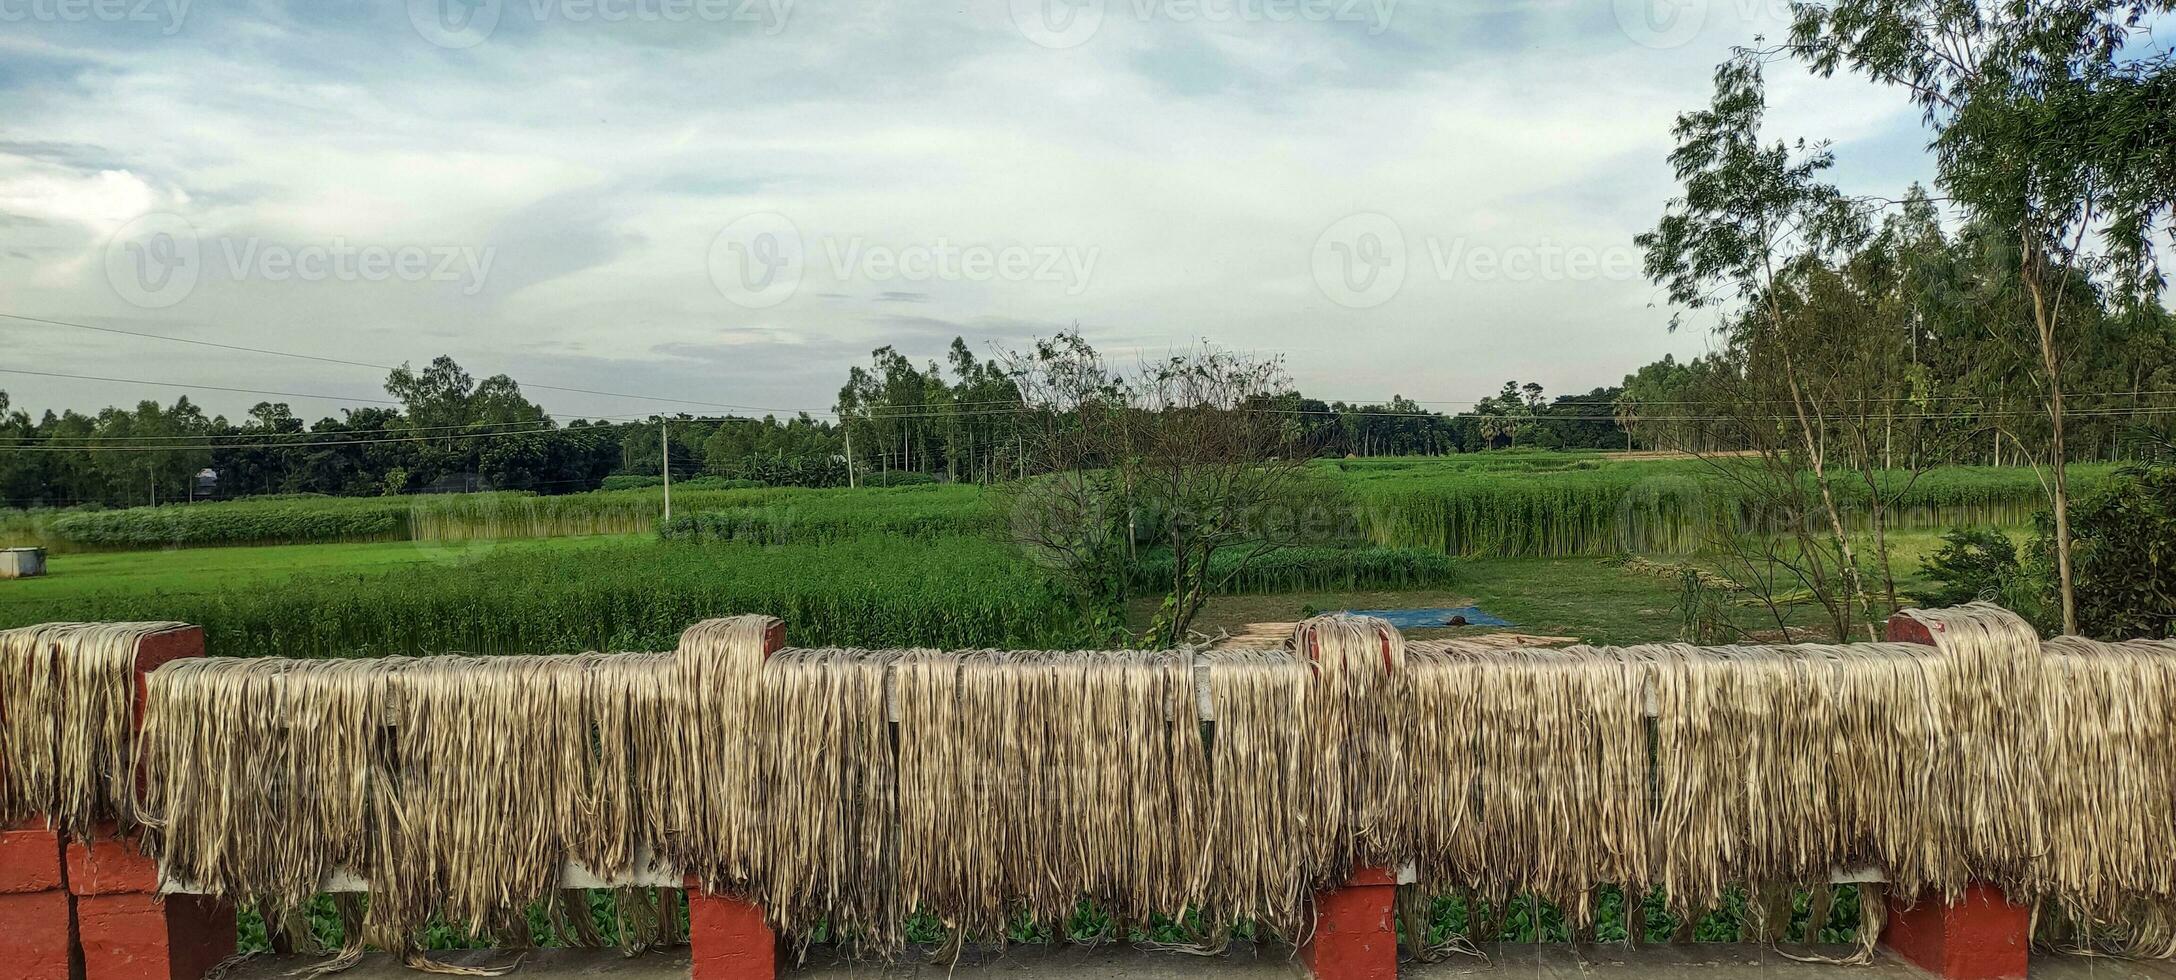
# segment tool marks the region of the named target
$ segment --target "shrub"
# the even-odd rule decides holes
[[[1923,572],[1940,584],[1935,589],[1914,593],[1913,600],[1931,606],[1952,606],[1977,601],[1998,601],[2015,588],[2023,574],[2016,545],[2003,531],[1987,528],[1956,528],[1943,534],[1944,547],[1921,561]]]
[[[2122,475],[2074,501],[2071,518],[2074,542],[2073,559],[2079,628],[2087,634],[2111,639],[2176,638],[2176,468],[2163,468]]]

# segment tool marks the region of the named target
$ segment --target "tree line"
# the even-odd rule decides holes
[[[287,402],[261,401],[238,419],[208,414],[185,395],[166,405],[152,400],[90,412],[48,410],[35,419],[0,392],[0,496],[12,507],[133,506],[272,494],[370,495],[491,489],[562,493],[599,489],[611,477],[713,477],[775,485],[821,487],[939,481],[1001,482],[1046,471],[1030,444],[1029,408],[1007,352],[980,359],[957,337],[943,360],[917,364],[893,346],[873,350],[868,366],[850,366],[831,416],[704,417],[683,413],[629,420],[578,418],[562,425],[524,395],[517,381],[503,374],[476,379],[449,356],[388,374],[385,404],[346,409],[307,423]],[[1294,451],[1321,456],[1428,455],[1504,448],[1605,449],[1627,445],[1625,430],[1610,413],[1619,388],[1548,399],[1539,384],[1506,382],[1502,391],[1457,414],[1434,411],[1401,395],[1379,405],[1318,400],[1288,390],[1264,396],[1249,411],[1268,413],[1288,426]],[[217,474],[200,486],[199,472]]]

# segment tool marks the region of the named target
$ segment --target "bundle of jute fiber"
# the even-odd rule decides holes
[[[133,827],[131,752],[137,656],[142,638],[185,626],[179,622],[55,623],[0,632],[0,759],[0,816],[12,823],[41,814],[67,834],[86,837],[105,820]]]
[[[161,881],[278,912],[305,907],[336,872],[373,876],[397,860],[395,832],[405,817],[391,788],[397,781],[395,763],[382,737],[388,725],[389,675],[407,666],[406,659],[314,660],[202,658],[165,665],[148,678],[144,724],[137,749],[146,776],[139,803],[149,850],[159,858]],[[379,932],[397,935],[401,912],[391,902],[373,905]],[[358,932],[347,937],[358,953],[364,937]]]
[[[1653,878],[1680,908],[1707,909],[1731,886],[1796,885],[1827,881],[1839,870],[1873,864],[1902,888],[1961,887],[1960,866],[1943,841],[1943,813],[1951,798],[1938,765],[1945,751],[1944,676],[1935,651],[1904,644],[1695,647],[1673,646],[1638,648],[1655,699],[1657,804]]]
[[[2041,802],[2049,846],[2034,868],[2028,896],[2041,900],[2043,921],[2060,918],[2059,942],[2082,950],[2156,957],[2176,955],[2172,910],[2176,910],[2176,641],[2103,642],[2062,636],[2046,643],[2041,663],[2042,733],[2039,751]]]
[[[570,861],[607,880],[630,881],[662,848],[651,836],[668,826],[662,695],[677,667],[670,655],[591,655],[550,657],[443,657],[349,661],[201,660],[169,665],[150,675],[142,749],[147,776],[141,804],[165,881],[282,913],[302,906],[337,872],[366,880],[372,897],[337,966],[354,961],[365,944],[402,952],[412,965],[441,972],[467,972],[429,962],[416,951],[418,935],[437,920],[507,946],[532,941],[524,912],[538,904],[576,935],[593,936],[586,897],[564,895],[562,870]],[[653,910],[624,941],[640,944],[671,921]]]
[[[604,880],[632,880],[647,843],[631,836],[633,828],[662,826],[666,799],[636,796],[631,789],[646,778],[639,763],[664,752],[665,730],[640,726],[640,713],[598,711],[597,697],[625,698],[629,675],[654,681],[675,666],[668,656],[616,654],[571,656],[438,657],[419,659],[387,675],[400,713],[394,739],[401,765],[396,789],[404,817],[392,861],[372,883],[374,903],[382,897],[417,915],[432,913],[475,934],[527,945],[526,907],[540,903],[549,908],[562,901],[562,868],[572,860]],[[632,746],[607,757],[596,745]]]
[[[755,738],[740,757],[716,763],[752,767],[754,784],[761,789],[747,818],[761,822],[763,847],[748,864],[755,898],[779,932],[805,945],[820,927],[842,947],[887,956],[903,944],[901,929],[908,914],[900,900],[898,782],[887,703],[892,688],[888,673],[898,654],[837,649],[791,649],[777,652],[765,666],[751,726]],[[706,863],[690,866],[698,879],[716,876],[719,871]],[[705,793],[707,784],[677,787],[675,792]]]
[[[1461,891],[1500,906],[1513,894],[1535,894],[1560,906],[1575,924],[1592,920],[1591,895],[1599,883],[1620,883],[1635,891],[1648,878],[1647,743],[1639,678],[1620,654],[1605,650],[1559,651],[1539,648],[1445,651],[1414,654],[1405,666],[1413,696],[1404,726],[1409,779],[1399,788],[1423,889],[1436,893]]]
[[[2030,625],[2014,614],[1990,603],[1978,602],[1959,607],[1932,610],[1908,609],[1899,615],[1923,625],[1941,654],[1938,661],[1946,676],[1945,749],[1941,769],[1948,785],[1942,796],[1950,822],[1946,835],[1972,879],[1990,881],[2019,892],[2030,887],[2031,860],[2046,850],[2045,824],[2038,802],[2042,775],[2037,770],[2042,688],[2039,637]]]
[[[1083,900],[1097,904],[1120,923],[1143,922],[1153,915],[1179,916],[1199,900],[1209,841],[1203,836],[1207,775],[1189,657],[1168,653],[947,653],[916,651],[902,655],[896,671],[899,751],[899,871],[902,907],[930,912],[962,938],[997,939],[1016,916],[1051,925],[1073,914]]]
[[[1295,657],[1315,663],[1317,689],[1307,727],[1317,772],[1309,812],[1328,818],[1328,852],[1302,853],[1302,864],[1340,875],[1357,866],[1393,866],[1410,860],[1409,836],[1402,822],[1408,808],[1405,789],[1406,763],[1402,733],[1411,709],[1404,636],[1383,619],[1335,614],[1309,619],[1295,625],[1292,643]]]
[[[1314,668],[1285,651],[1218,651],[1200,656],[1210,666],[1209,683],[1215,728],[1210,750],[1206,837],[1210,844],[1200,888],[1202,906],[1210,916],[1250,918],[1289,938],[1300,937],[1308,925],[1313,890],[1336,873],[1325,865],[1339,851],[1331,817],[1314,809],[1325,796],[1317,792],[1323,762],[1315,752],[1306,721],[1319,701]]]
[[[670,842],[669,857],[712,892],[746,891],[767,841],[756,794],[760,786],[752,760],[754,714],[765,660],[783,636],[783,622],[767,615],[703,620],[684,631],[674,656],[673,706],[678,722],[671,730],[670,752],[678,789],[670,824],[677,832]]]

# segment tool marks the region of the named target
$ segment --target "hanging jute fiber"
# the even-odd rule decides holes
[[[1959,887],[1965,878],[1991,881],[2013,891],[2028,885],[2031,863],[2046,853],[2045,825],[2040,809],[2039,748],[2045,738],[2067,736],[2067,731],[2049,731],[2042,711],[2043,659],[2037,633],[2019,617],[1987,602],[1946,609],[1906,611],[1903,615],[1926,625],[1940,655],[1934,660],[1947,679],[1941,769],[1947,783],[1940,812],[1949,819],[1946,844],[1965,867],[1948,883]]]
[[[2047,642],[2040,667],[2043,736],[2037,756],[2041,806],[2048,842],[2046,858],[2033,863],[2023,897],[2039,900],[2042,917],[2059,919],[2060,946],[2073,951],[2159,957],[2176,956],[2176,641],[2103,642],[2064,636]]]
[[[0,631],[0,821],[10,824],[41,816],[71,836],[88,836],[102,821],[132,827],[130,762],[137,655],[142,638],[186,626],[171,622],[59,623]]]
[[[1871,869],[1898,895],[1951,895],[1984,880],[2070,924],[2072,947],[2136,955],[2176,953],[2176,653],[2168,643],[2039,642],[2013,615],[1981,605],[1915,613],[1938,643],[1528,648],[1449,643],[1411,651],[1386,623],[1342,616],[1306,621],[1285,650],[1051,652],[783,649],[769,617],[706,621],[688,629],[676,654],[176,662],[151,675],[140,752],[142,822],[167,880],[265,908],[294,910],[337,873],[366,879],[372,899],[350,941],[408,950],[426,924],[441,921],[512,946],[527,942],[524,909],[565,917],[562,869],[571,863],[618,882],[666,867],[757,903],[797,942],[819,934],[873,956],[901,952],[909,915],[926,915],[957,940],[998,940],[1024,923],[1057,926],[1088,902],[1122,929],[1158,918],[1248,919],[1288,939],[1305,938],[1313,895],[1360,868],[1415,864],[1424,890],[1557,904],[1575,929],[1593,921],[1601,888],[1662,892],[1684,922],[1742,892],[1757,936],[1783,937],[1791,892]],[[122,629],[64,626],[6,633],[5,800],[12,809],[89,817],[126,811],[126,670],[59,667],[55,649],[132,649]],[[93,688],[74,710],[57,693],[65,684]]]
[[[510,947],[530,944],[526,910],[540,904],[554,920],[588,920],[587,897],[565,895],[561,871],[571,862],[608,881],[629,881],[653,863],[668,823],[667,693],[676,662],[668,654],[533,657],[443,657],[329,661],[198,659],[171,664],[152,674],[140,747],[147,775],[139,807],[164,880],[281,913],[300,908],[336,873],[365,879],[371,900],[342,960],[352,961],[364,943],[413,954],[421,930],[435,920]]]

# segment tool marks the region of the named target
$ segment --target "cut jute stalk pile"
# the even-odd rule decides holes
[[[125,686],[34,724],[56,684],[126,683],[116,670],[13,669],[119,644],[127,629],[0,633],[7,664],[4,801],[16,812],[117,815],[140,823],[167,879],[267,909],[297,909],[336,871],[367,878],[372,896],[350,941],[406,950],[434,919],[519,944],[525,907],[561,910],[564,863],[624,882],[656,863],[758,903],[781,931],[888,957],[903,949],[908,916],[928,914],[959,939],[994,940],[1020,922],[1062,923],[1088,901],[1119,922],[1249,919],[1288,939],[1305,936],[1313,895],[1362,867],[1414,864],[1424,891],[1468,894],[1500,909],[1520,895],[1557,904],[1575,928],[1592,922],[1599,889],[1665,893],[1673,916],[1695,916],[1743,889],[1761,936],[1784,934],[1790,892],[1871,865],[1898,895],[1957,896],[1969,881],[1990,881],[2062,923],[2067,946],[2102,952],[2176,954],[2176,643],[2039,642],[2013,615],[1982,605],[1916,613],[1938,644],[1513,648],[1450,643],[1412,651],[1381,621],[1334,617],[1300,623],[1289,650],[1035,653],[792,649],[766,654],[775,621],[753,616],[697,624],[673,655],[176,662],[153,673],[133,770],[144,774],[140,800],[125,793]],[[1196,667],[1208,667],[1212,727],[1197,710]]]

